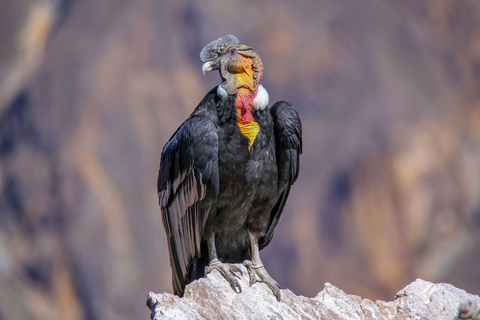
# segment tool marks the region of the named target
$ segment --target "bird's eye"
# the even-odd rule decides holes
[[[235,55],[236,54],[236,50],[234,49],[233,48],[230,52],[231,55]]]

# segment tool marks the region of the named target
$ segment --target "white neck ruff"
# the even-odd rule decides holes
[[[268,93],[265,88],[261,85],[260,85],[258,89],[256,97],[254,99],[253,108],[256,110],[264,110],[267,106],[269,102],[269,97]]]
[[[257,91],[257,94],[254,99],[253,104],[253,109],[258,110],[264,110],[267,106],[269,102],[269,96],[267,90],[262,86],[264,85],[260,85]],[[217,88],[217,94],[223,98],[227,98],[228,94],[224,88],[220,85]]]

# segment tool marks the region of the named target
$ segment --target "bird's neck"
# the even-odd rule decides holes
[[[247,137],[249,141],[249,149],[254,141],[259,131],[259,125],[254,119],[252,111],[253,111],[254,100],[257,94],[257,89],[252,92],[251,90],[244,88],[240,88],[237,93],[235,99],[235,103],[237,114],[237,120],[239,128],[243,135]]]
[[[252,112],[254,99],[256,95],[257,91],[253,92],[249,90],[244,88],[240,88],[237,93],[235,99],[235,104],[237,112],[237,119],[239,123],[249,123],[254,121]]]

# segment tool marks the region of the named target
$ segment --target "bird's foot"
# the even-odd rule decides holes
[[[281,297],[280,286],[268,273],[262,264],[257,265],[248,260],[244,260],[243,265],[247,268],[250,278],[250,286],[257,282],[262,282],[266,284],[271,290],[276,297],[280,303]]]
[[[231,287],[235,292],[240,293],[243,291],[237,279],[235,278],[241,279],[236,273],[237,271],[240,275],[244,275],[242,271],[238,266],[232,264],[224,263],[217,259],[213,259],[208,266],[205,267],[205,271],[207,275],[214,270],[218,270],[221,274],[229,283]]]

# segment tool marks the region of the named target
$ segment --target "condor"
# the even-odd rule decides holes
[[[168,241],[174,293],[183,297],[185,285],[217,269],[236,292],[242,292],[236,274],[241,271],[234,263],[243,263],[248,270],[251,285],[256,282],[265,282],[280,302],[280,286],[266,271],[260,258],[259,251],[269,244],[281,219],[291,186],[298,178],[302,148],[302,129],[298,114],[291,104],[281,100],[268,109],[268,93],[262,85],[263,64],[259,56],[251,47],[240,44],[238,39],[230,34],[208,44],[200,53],[204,73],[218,69],[223,82],[207,94],[189,117],[177,130],[163,148],[158,178],[158,197]]]

